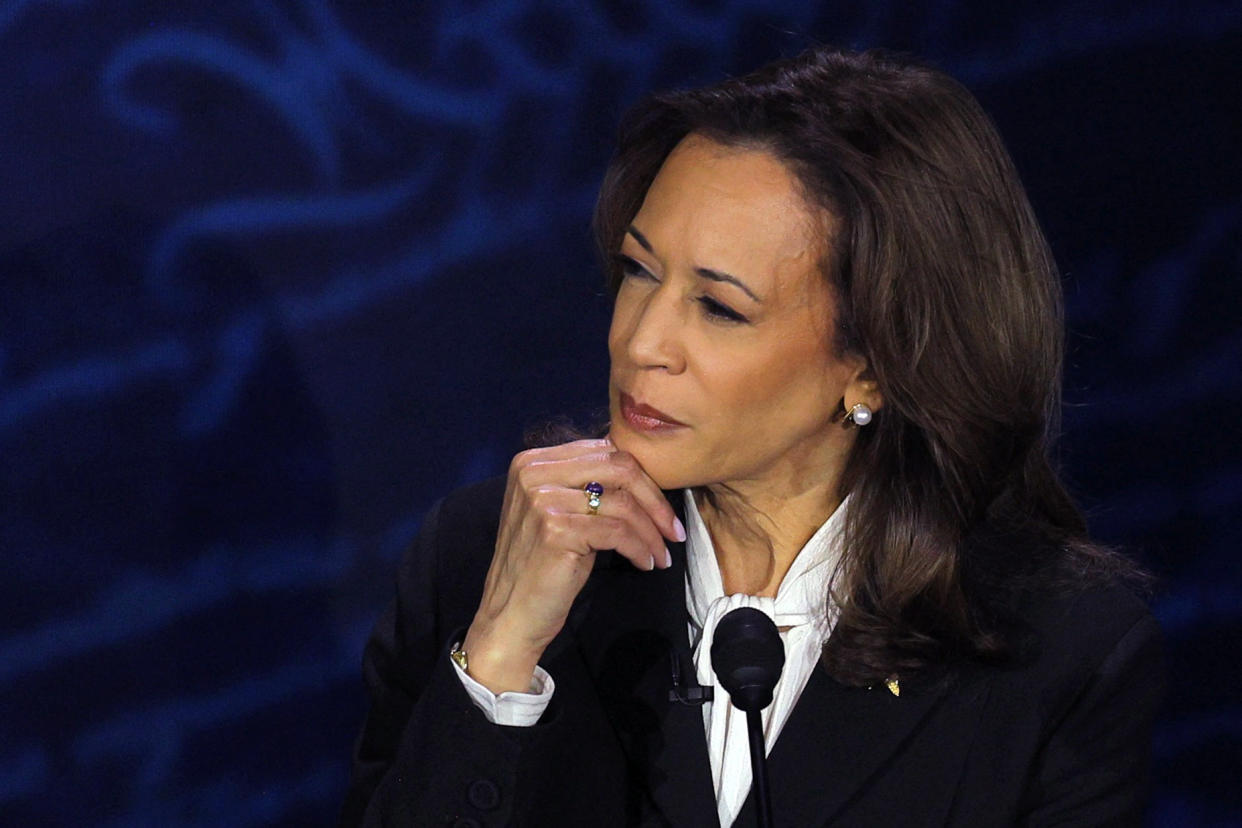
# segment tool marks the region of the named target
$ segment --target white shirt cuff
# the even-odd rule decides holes
[[[494,724],[525,727],[535,725],[549,704],[555,689],[555,684],[551,676],[541,667],[536,664],[530,686],[530,692],[507,691],[497,695],[471,677],[454,661],[450,660],[454,669],[475,706]]]

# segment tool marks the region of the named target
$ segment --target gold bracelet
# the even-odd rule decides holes
[[[466,652],[462,649],[461,644],[465,642],[460,642],[451,649],[450,658],[460,667],[463,672],[468,672],[468,660]]]

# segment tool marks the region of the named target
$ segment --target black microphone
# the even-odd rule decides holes
[[[670,641],[669,648],[672,687],[669,692],[669,703],[678,703],[689,706],[701,705],[714,699],[713,686],[698,685],[691,665],[690,678],[685,678],[687,671],[683,669],[683,659],[674,645]]]
[[[712,666],[721,686],[728,692],[735,707],[746,712],[754,791],[760,828],[769,828],[772,824],[771,806],[766,777],[766,756],[762,728],[761,711],[770,704],[785,661],[784,647],[775,624],[769,616],[758,609],[743,607],[731,611],[722,618],[715,629],[711,651]]]

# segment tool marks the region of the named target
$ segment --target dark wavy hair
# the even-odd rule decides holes
[[[1060,284],[1055,263],[1011,161],[992,123],[968,90],[945,74],[898,55],[817,48],[707,88],[654,95],[627,114],[596,205],[594,228],[614,295],[621,277],[613,255],[666,156],[691,132],[725,145],[771,152],[795,173],[807,201],[833,218],[822,270],[836,297],[835,352],[864,355],[885,402],[870,425],[860,430],[840,482],[840,497],[851,495],[842,560],[832,591],[840,612],[821,661],[839,682],[861,686],[964,658],[998,660],[1014,655],[1017,621],[1006,614],[1006,595],[1022,586],[1082,583],[1140,573],[1126,558],[1087,540],[1085,521],[1053,469],[1049,453],[1058,432],[1064,324]],[[1019,526],[1043,539],[1041,560],[1005,561],[978,539],[981,527]]]

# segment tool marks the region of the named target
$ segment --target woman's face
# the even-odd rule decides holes
[[[865,363],[858,357],[840,359],[832,354],[834,301],[819,269],[831,220],[804,202],[794,176],[773,156],[763,151],[731,148],[691,134],[674,149],[655,178],[620,248],[623,281],[617,297],[609,335],[611,440],[621,449],[630,452],[661,487],[670,488],[726,483],[738,490],[786,494],[835,479],[854,436],[833,418],[839,402],[876,404],[873,384],[860,380]]]

